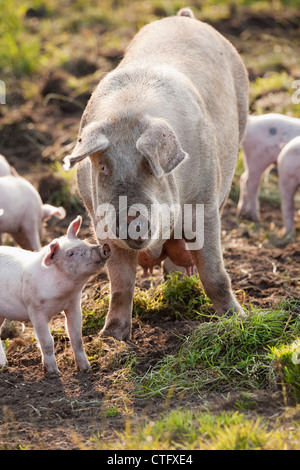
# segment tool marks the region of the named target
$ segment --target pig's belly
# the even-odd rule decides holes
[[[9,296],[3,296],[0,291],[1,298],[0,301],[0,316],[1,316],[7,319],[17,321],[24,321],[29,320],[27,309],[19,302]]]

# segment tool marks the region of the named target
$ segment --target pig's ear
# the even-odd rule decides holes
[[[50,243],[49,248],[49,250],[44,258],[43,263],[47,266],[51,265],[54,261],[55,263],[55,256],[59,249],[59,242],[58,240],[54,240]]]
[[[93,122],[84,128],[81,135],[78,139],[77,143],[71,155],[64,158],[64,169],[68,170],[72,168],[75,164],[79,162],[88,156],[99,151],[104,151],[108,147],[109,143],[107,137],[103,134],[102,125],[98,123]]]
[[[77,218],[73,221],[70,224],[67,231],[67,237],[72,239],[76,239],[77,237],[77,233],[78,233],[82,222],[82,218],[81,216],[77,216]]]
[[[164,174],[169,173],[181,163],[188,155],[187,153],[183,151],[177,138],[171,128],[165,120],[157,118],[152,118],[149,125],[144,132],[139,138],[136,144],[137,150],[146,157],[156,177],[160,177]]]

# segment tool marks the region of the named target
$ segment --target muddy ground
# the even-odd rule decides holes
[[[115,341],[109,338],[103,342],[103,363],[85,373],[80,373],[75,370],[69,343],[57,335],[55,340],[56,355],[61,373],[58,378],[44,376],[39,349],[33,341],[32,328],[28,323],[20,336],[10,339],[7,355],[8,366],[0,375],[0,443],[4,449],[77,449],[87,445],[88,438],[95,434],[105,443],[124,428],[124,416],[129,414],[134,421],[146,416],[157,416],[158,411],[165,409],[165,399],[139,400],[131,394],[133,384],[122,380],[123,360],[112,362],[111,355],[120,351]],[[239,221],[236,214],[236,198],[230,198],[223,215],[222,224],[222,236],[225,262],[232,281],[233,288],[240,301],[264,308],[273,307],[280,301],[287,298],[300,298],[299,276],[300,260],[299,231],[294,244],[282,245],[280,237],[282,223],[280,205],[261,202],[262,221],[259,226]],[[15,103],[10,112],[0,118],[2,133],[0,150],[18,170],[38,187],[45,201],[53,190],[59,189],[62,181],[53,177],[51,162],[64,156],[64,146],[71,145],[75,138],[81,112],[73,102],[45,101],[45,96],[54,89],[64,94],[69,92],[64,87],[63,72],[57,71],[47,77],[42,77],[39,97],[28,102],[21,96],[15,96]],[[132,343],[121,347],[127,351],[131,348],[139,359],[135,370],[141,374],[166,354],[176,351],[181,343],[181,336],[187,335],[194,326],[192,321],[176,321],[166,318],[150,318],[145,321],[134,319]],[[199,409],[208,403],[211,410],[229,410],[234,402],[235,390],[229,390],[230,396],[214,394],[191,397],[183,402],[172,403]],[[281,411],[283,404],[279,390],[260,390],[256,392],[258,405],[256,412],[274,421]],[[67,219],[60,221],[50,221],[46,228],[43,243],[64,232],[69,222],[81,208],[69,209]],[[246,25],[224,22],[219,28],[222,32],[239,35]],[[142,278],[142,270],[138,270],[137,285],[146,289],[150,284]],[[84,219],[82,236],[89,235],[89,220],[83,211]],[[52,323],[53,330],[62,329],[63,317],[58,316]],[[85,293],[90,295],[100,280],[96,279],[88,284]],[[155,282],[159,282],[163,274],[161,269],[155,269]],[[106,277],[101,280],[102,292],[108,289]],[[90,335],[83,338],[86,344],[94,340],[96,336]],[[266,25],[258,26],[253,18],[254,25],[261,28],[272,27],[271,21]],[[300,215],[296,213],[296,226],[300,226]],[[108,413],[115,407],[120,411],[115,413]],[[87,95],[81,97],[83,104],[88,99]]]

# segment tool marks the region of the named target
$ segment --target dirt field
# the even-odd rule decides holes
[[[25,331],[19,336],[10,339],[7,353],[8,367],[0,375],[0,441],[4,449],[77,449],[86,444],[92,435],[98,434],[104,443],[124,428],[126,414],[139,421],[143,416],[154,416],[165,407],[165,398],[144,401],[135,397],[132,391],[133,384],[122,380],[122,371],[131,350],[137,357],[136,371],[141,375],[165,355],[176,351],[182,342],[181,338],[189,333],[195,324],[191,321],[171,320],[168,316],[144,320],[134,318],[132,344],[122,345],[109,338],[103,341],[103,363],[94,367],[87,373],[80,373],[75,370],[70,345],[60,333],[64,320],[62,315],[53,320],[52,329],[58,332],[55,336],[56,355],[61,373],[57,379],[44,376],[39,349],[34,341],[31,325],[25,325]],[[295,243],[284,246],[279,235],[282,224],[280,206],[266,201],[261,202],[262,223],[258,226],[239,221],[236,215],[236,197],[232,196],[228,201],[222,220],[222,234],[225,263],[232,280],[233,289],[241,302],[264,308],[274,307],[279,301],[287,298],[300,299],[299,279],[300,257],[299,231]],[[56,71],[39,81],[40,94],[28,101],[16,93],[15,103],[10,112],[0,117],[1,135],[0,152],[4,154],[18,171],[38,187],[45,201],[55,191],[61,189],[62,182],[54,172],[52,163],[64,156],[64,146],[71,144],[76,137],[76,133],[82,110],[71,101],[45,100],[46,95],[53,92],[67,96],[69,92],[64,83],[64,71]],[[265,22],[258,16],[244,18],[242,22],[225,20],[218,25],[220,31],[232,35],[237,40],[246,28],[254,34],[262,34],[262,30],[276,26],[276,19],[271,16]],[[282,397],[278,389],[256,391],[258,406],[256,413],[267,416],[272,424],[283,408]],[[184,404],[199,410],[209,402],[211,410],[230,410],[236,392],[229,389],[230,399],[223,394],[210,394],[203,396],[190,396]],[[82,208],[73,204],[69,207],[67,220],[49,222],[46,227],[43,243],[47,242],[53,237],[63,234],[69,222]],[[137,277],[137,286],[148,288],[151,281],[143,279],[141,269]],[[100,280],[88,284],[84,294],[92,295]],[[82,212],[84,219],[82,237],[89,234],[87,215]],[[97,333],[84,336],[84,340],[87,345],[97,338]],[[101,276],[101,292],[106,292],[108,288],[107,280]],[[161,269],[155,269],[155,282],[159,282],[163,274]],[[89,95],[87,91],[79,98],[84,106]],[[300,214],[296,213],[296,227],[300,227]],[[256,78],[257,70],[251,68],[251,79]],[[272,102],[274,96],[270,93],[264,97]],[[247,44],[240,41],[240,49],[247,49]],[[108,413],[115,405],[119,413]],[[111,68],[116,60],[114,56],[110,63]],[[179,403],[177,399],[170,407]],[[114,353],[118,359],[113,361]]]

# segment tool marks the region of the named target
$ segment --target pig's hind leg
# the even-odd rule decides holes
[[[26,250],[37,251],[39,250],[41,246],[40,241],[38,229],[34,226],[28,228],[24,228],[19,231],[12,234],[13,237],[16,243]]]
[[[206,293],[211,300],[218,315],[222,315],[227,312],[232,314],[234,312],[244,314],[243,310],[235,298],[232,292],[230,279],[225,269],[221,247],[220,232],[220,221],[217,207],[215,210],[211,210],[206,212],[204,220],[204,244],[202,249],[190,251],[199,273],[200,278]]]

